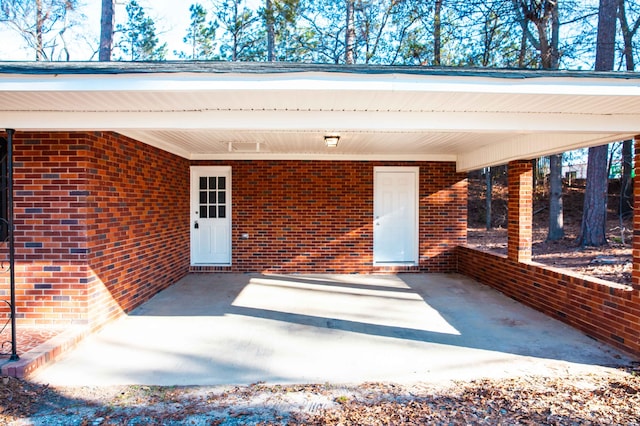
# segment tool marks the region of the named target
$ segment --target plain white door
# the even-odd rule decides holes
[[[223,264],[227,265],[231,263],[231,168],[214,166],[193,166],[191,172],[191,265],[206,265]]]
[[[374,263],[380,263],[418,264],[418,226],[417,219],[418,194],[417,190],[418,186],[419,167],[375,167],[374,172]]]

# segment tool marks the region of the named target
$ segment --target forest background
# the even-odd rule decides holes
[[[640,23],[640,6],[637,0],[220,0],[185,1],[134,0],[0,0],[0,60],[67,61],[162,61],[167,60],[282,61],[304,63],[395,65],[431,67],[464,67],[633,72],[640,52],[637,34]],[[537,197],[537,212],[545,211],[545,242],[569,241],[578,248],[607,246],[612,239],[611,231],[616,228],[624,246],[632,210],[633,141],[618,141],[611,144],[533,160]],[[487,230],[501,225],[494,210],[503,184],[504,168],[487,168],[472,175],[471,225],[482,221]],[[576,201],[565,207],[562,199],[584,177],[579,207],[581,217],[579,229],[565,232],[564,212],[568,209],[575,210]],[[610,200],[611,180],[616,180],[617,197],[612,204]],[[609,222],[613,213],[618,219],[613,225]]]

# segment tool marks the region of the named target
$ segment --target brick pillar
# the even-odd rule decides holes
[[[633,258],[632,275],[632,285],[635,290],[640,290],[640,181],[638,181],[638,175],[640,172],[640,134],[634,137],[635,150],[634,167],[635,175],[633,185],[633,203],[634,207],[633,226],[633,245],[632,254]]]
[[[531,261],[532,251],[532,230],[533,208],[533,177],[532,162],[524,160],[509,162],[508,167],[508,259],[518,262],[527,262]]]

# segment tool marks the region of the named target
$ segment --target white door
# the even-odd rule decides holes
[[[192,166],[191,172],[191,265],[210,265],[223,264],[227,265],[231,263],[231,168],[214,166]]]
[[[374,264],[418,264],[418,189],[419,167],[374,167],[374,174]]]

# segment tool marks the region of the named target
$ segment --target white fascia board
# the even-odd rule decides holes
[[[12,128],[24,130],[67,130],[136,129],[177,130],[231,129],[257,131],[303,131],[330,128],[339,131],[382,131],[469,132],[499,132],[519,134],[534,133],[640,133],[640,114],[568,114],[546,113],[533,114],[519,113],[458,112],[336,111],[219,111],[125,112],[39,111],[35,112],[15,111],[7,111],[0,113],[0,128]]]
[[[592,134],[541,134],[529,135],[519,137],[459,154],[457,160],[457,171],[466,172],[492,166],[502,165],[514,160],[532,159],[582,148],[592,147],[633,138],[636,133]]]
[[[517,79],[513,78],[470,76],[445,76],[398,74],[361,74],[308,72],[304,73],[245,74],[207,74],[197,73],[165,74],[73,75],[0,75],[0,91],[21,92],[145,92],[270,91],[294,92],[299,91],[319,91],[420,92],[449,93],[526,94],[612,96],[640,96],[640,79],[548,77],[526,78]]]

